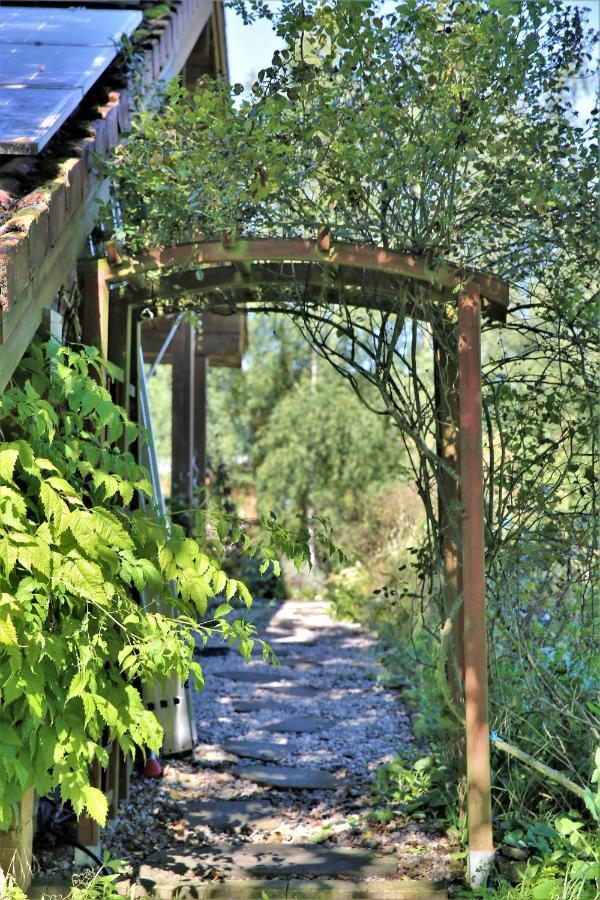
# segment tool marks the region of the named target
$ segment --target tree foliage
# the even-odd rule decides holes
[[[257,490],[262,503],[267,507],[282,511],[288,515],[306,514],[310,508],[331,521],[334,528],[357,513],[361,506],[359,497],[374,484],[403,479],[407,472],[403,449],[388,420],[375,417],[361,404],[343,381],[330,371],[320,370],[315,383],[311,384],[311,376],[307,374],[284,395],[272,411],[268,424],[259,434],[254,450]]]
[[[142,113],[134,123],[134,139],[119,149],[114,173],[118,195],[126,211],[124,231],[132,247],[174,242],[197,235],[300,233],[329,224],[338,239],[356,239],[478,265],[514,282],[539,280],[557,297],[565,284],[556,282],[568,261],[593,269],[596,160],[592,121],[584,128],[573,121],[568,82],[592,58],[579,11],[556,0],[515,3],[498,0],[439,4],[430,0],[406,0],[385,16],[378,12],[378,4],[363,0],[323,5],[315,2],[283,3],[277,30],[287,45],[259,75],[250,100],[234,102],[242,87],[207,81],[193,94],[171,82],[162,114]]]

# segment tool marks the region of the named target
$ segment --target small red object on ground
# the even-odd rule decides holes
[[[152,778],[158,778],[162,776],[162,768],[158,760],[153,753],[146,761],[143,772],[145,777]]]

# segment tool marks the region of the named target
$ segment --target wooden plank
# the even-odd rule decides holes
[[[129,416],[131,403],[130,388],[132,373],[132,361],[133,309],[120,301],[118,297],[109,297],[108,333],[107,344],[109,361],[118,366],[123,372],[123,382],[113,384],[113,394],[115,402],[124,408]]]
[[[193,395],[195,354],[194,349],[194,326],[182,321],[173,339],[172,362],[172,437],[171,496],[176,502],[176,508],[189,510],[193,503],[194,423],[194,399]],[[189,527],[192,518],[187,512],[176,520]]]
[[[79,817],[77,824],[77,842],[95,853],[99,852],[100,838],[100,826],[92,818],[85,814]],[[92,766],[90,772],[90,783],[95,787],[100,788],[102,779],[100,763],[96,760]],[[85,854],[81,854],[81,864],[89,864],[90,860]]]
[[[226,30],[224,6],[222,0],[214,0],[214,10],[212,20],[212,40],[214,59],[214,65],[217,74],[222,74],[229,81],[230,75],[226,42]]]
[[[62,342],[63,324],[63,316],[56,310],[49,308],[44,308],[42,316],[42,320],[39,328],[37,334],[42,340],[46,341],[52,338],[58,342]]]
[[[197,354],[195,358],[193,401],[194,405],[193,416],[193,424],[194,484],[196,492],[195,500],[198,506],[205,506],[205,489],[207,445],[206,441],[207,433],[207,381],[208,357]]]
[[[234,367],[240,367],[246,341],[245,317],[238,315],[225,316],[206,313],[201,315],[202,327],[197,330],[195,344],[196,354],[207,356],[211,365],[228,365]],[[174,317],[159,316],[151,320],[144,322],[142,328],[142,339],[145,357],[148,362],[153,362],[161,351],[165,340],[174,322]],[[161,359],[164,364],[172,364],[172,344]]]
[[[127,756],[119,749],[119,783],[118,787],[119,795],[119,805],[127,801],[129,797],[130,787],[130,781],[132,766],[133,765],[131,756]]]
[[[367,245],[341,243],[333,244],[324,252],[319,242],[306,239],[250,239],[226,245],[222,242],[201,242],[154,248],[122,262],[113,268],[113,280],[139,278],[144,272],[166,270],[178,266],[191,268],[203,265],[264,262],[303,263],[313,262],[323,266],[343,266],[351,270],[375,270],[380,273],[425,282],[438,289],[455,288],[459,282],[474,283],[480,287],[480,293],[495,306],[498,318],[505,314],[509,298],[509,284],[488,274],[469,269],[462,269],[450,263],[432,266],[428,258]],[[234,265],[230,277],[230,284],[243,284],[245,276]],[[201,281],[198,289],[203,290]]]
[[[45,257],[37,273],[24,289],[18,300],[17,309],[10,319],[10,328],[5,327],[3,331],[3,342],[0,346],[0,390],[4,389],[28,347],[41,321],[43,308],[49,306],[64,282],[65,275],[76,262],[87,235],[92,231],[97,215],[98,205],[108,199],[108,182],[98,182],[90,191],[87,197],[69,220],[59,236],[54,246]]]
[[[481,364],[480,295],[478,285],[472,283],[461,292],[458,303],[459,413],[459,424],[462,519],[462,569],[464,617],[464,646],[465,674],[464,679],[468,833],[468,866],[470,883],[474,886],[485,884],[494,855],[492,824],[488,697],[487,643],[485,599],[485,545],[484,541]]]
[[[109,765],[107,771],[107,796],[109,800],[109,811],[108,815],[110,819],[114,819],[118,814],[120,799],[119,789],[120,785],[120,749],[118,743],[115,741],[111,744]]]
[[[459,443],[458,360],[455,348],[456,336],[451,322],[445,322],[438,332],[434,328],[434,370],[436,441],[437,455],[455,472],[456,478],[443,468],[438,475],[438,511],[444,574],[445,617],[452,622],[452,638],[449,642],[447,668],[448,689],[456,709],[464,712],[464,645],[463,641],[464,619],[463,605],[460,599],[462,592],[460,498],[459,471]],[[465,776],[465,759],[464,728],[457,733],[455,747],[458,771],[461,778]]]
[[[213,0],[195,0],[191,20],[186,23],[180,42],[160,73],[159,82],[165,83],[181,72],[197,41],[205,27],[209,21],[213,11]]]
[[[82,339],[83,343],[97,347],[104,359],[108,359],[109,313],[109,289],[107,279],[110,269],[109,263],[105,258],[79,262],[80,287],[82,296]]]

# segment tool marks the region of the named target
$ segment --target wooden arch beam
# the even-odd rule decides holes
[[[222,315],[250,312],[254,305],[272,305],[257,293],[258,288],[273,287],[281,291],[290,290],[289,303],[295,302],[291,292],[295,289],[302,292],[303,301],[311,306],[327,303],[333,305],[343,302],[346,306],[391,312],[398,309],[398,296],[408,285],[393,276],[381,276],[377,273],[360,271],[349,283],[339,269],[327,271],[313,264],[284,263],[273,269],[267,264],[255,263],[248,273],[242,273],[229,266],[214,266],[204,269],[202,281],[198,280],[193,270],[164,275],[158,280],[140,276],[117,290],[122,302],[136,306],[143,305],[158,308],[165,314],[180,310],[185,306]],[[411,284],[404,305],[406,316],[425,319],[424,310],[415,303]]]
[[[436,266],[428,258],[365,245],[339,243],[324,251],[317,241],[298,239],[264,240],[237,240],[229,244],[221,242],[199,242],[152,249],[131,257],[111,267],[108,279],[112,282],[125,281],[134,289],[149,272],[164,272],[205,268],[205,279],[211,270],[216,268],[221,274],[211,276],[221,280],[221,286],[252,284],[253,263],[316,264],[321,270],[331,268],[343,273],[346,285],[365,286],[365,273],[378,273],[384,283],[394,279],[404,279],[427,284],[440,291],[463,284],[475,285],[481,297],[487,304],[489,317],[501,321],[505,319],[509,296],[509,283],[484,273],[443,262]]]

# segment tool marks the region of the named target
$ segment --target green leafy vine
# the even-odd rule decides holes
[[[127,755],[139,749],[160,750],[163,732],[154,714],[145,708],[140,693],[141,685],[174,676],[202,688],[202,668],[194,659],[195,634],[217,630],[248,658],[255,642],[253,626],[238,618],[229,619],[232,598],[237,595],[249,607],[252,598],[244,584],[225,575],[216,559],[177,526],[170,528],[152,511],[151,488],[145,470],[137,464],[130,447],[143,437],[111,398],[100,377],[107,365],[93,348],[73,349],[52,342],[33,346],[0,404],[0,829],[9,828],[23,793],[31,786],[42,795],[58,787],[64,801],[70,801],[78,815],[85,809],[97,822],[104,823],[108,804],[102,792],[89,782],[89,766],[96,760],[106,766],[109,742],[116,741]],[[226,600],[205,618],[210,597]]]

